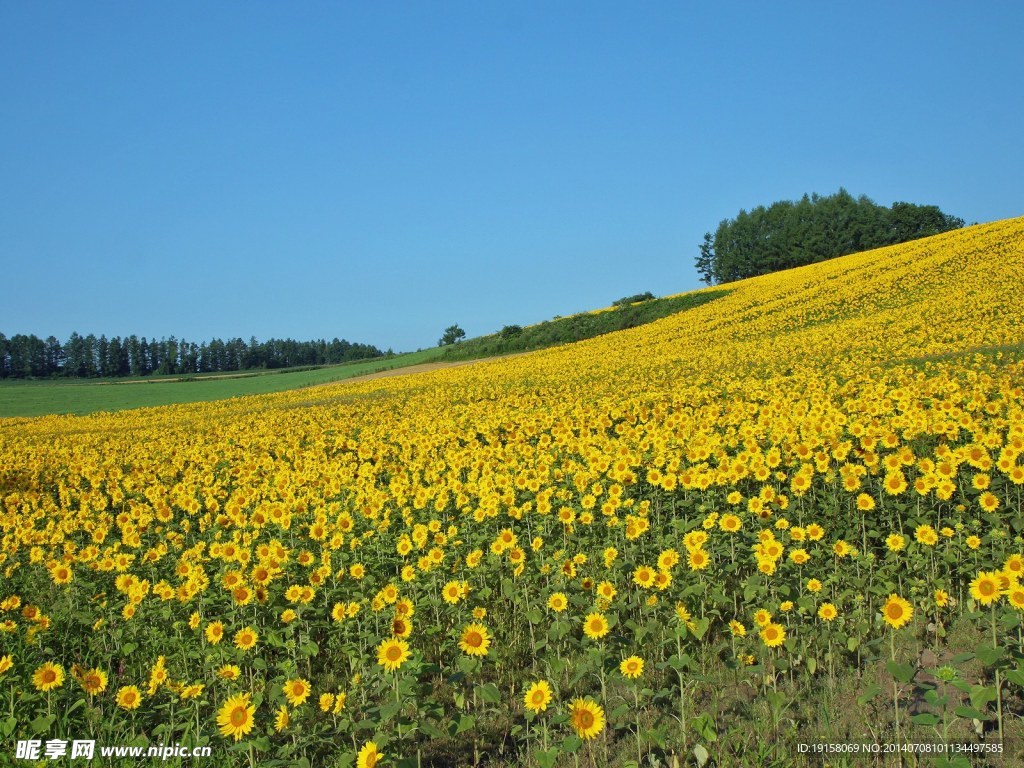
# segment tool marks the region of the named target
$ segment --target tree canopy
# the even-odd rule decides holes
[[[340,340],[297,341],[290,339],[271,339],[260,343],[253,337],[247,342],[238,337],[224,341],[216,338],[208,343],[197,344],[173,337],[149,340],[132,335],[124,338],[89,335],[84,337],[75,332],[62,344],[52,335],[43,341],[34,335],[17,334],[9,338],[0,332],[0,378],[54,377],[104,377],[143,376],[151,374],[187,374],[265,368],[270,369],[311,365],[331,364],[381,356],[382,352],[374,346]]]
[[[780,201],[748,211],[742,209],[735,218],[723,220],[713,234],[706,232],[696,260],[696,268],[707,285],[724,283],[812,263],[861,251],[909,241],[962,227],[963,220],[944,213],[936,206],[896,202],[889,208],[878,205],[864,195],[856,199],[841,187],[838,192],[830,196],[804,195],[798,202]]]

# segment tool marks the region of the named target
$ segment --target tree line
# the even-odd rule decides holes
[[[9,338],[0,332],[0,378],[95,377],[145,376],[152,374],[186,374],[224,372],[264,368],[269,369],[339,363],[382,356],[382,352],[375,346],[339,340],[296,341],[291,339],[271,339],[260,343],[254,336],[247,342],[238,337],[225,341],[217,339],[199,344],[174,337],[148,340],[134,335],[123,338],[90,335],[82,336],[75,332],[63,344],[53,336],[41,339],[34,335],[17,334]]]
[[[721,221],[714,234],[706,233],[694,265],[707,285],[725,283],[937,234],[964,226],[964,220],[944,213],[936,206],[896,202],[889,208],[877,204],[865,196],[855,198],[841,187],[838,192],[830,196],[804,195],[799,202],[781,201],[747,211],[742,209],[735,218]]]

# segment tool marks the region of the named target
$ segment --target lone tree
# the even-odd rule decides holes
[[[443,336],[441,338],[438,343],[441,346],[451,345],[464,338],[465,338],[466,334],[464,330],[460,328],[457,324],[453,324],[444,330]]]
[[[724,283],[821,261],[852,253],[905,242],[965,226],[963,220],[944,213],[935,206],[896,202],[889,208],[876,204],[865,196],[855,198],[842,188],[832,196],[804,195],[799,202],[780,201],[748,211],[742,209],[735,218],[721,221],[714,234],[706,232],[694,264],[703,281],[709,285]]]

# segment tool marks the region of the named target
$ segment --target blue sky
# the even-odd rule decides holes
[[[742,208],[843,188],[886,205],[898,200],[934,205],[971,223],[1024,215],[1022,3],[831,3],[541,2],[31,2],[0,0],[0,331],[7,333],[178,336],[197,342],[214,337],[346,338],[400,351],[435,345],[444,327],[456,321],[472,336],[595,307],[643,290],[664,296],[700,286],[692,263],[703,234]]]

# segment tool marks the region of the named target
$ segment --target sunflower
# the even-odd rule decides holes
[[[412,628],[412,623],[410,619],[396,616],[392,621],[392,636],[396,638],[406,638],[411,634]]]
[[[768,610],[764,609],[760,609],[754,613],[754,622],[760,627],[764,627],[771,622],[772,616]]]
[[[894,629],[898,629],[907,624],[913,617],[914,609],[908,601],[895,594],[891,594],[882,609],[883,617],[884,621]]]
[[[942,589],[936,589],[934,592],[934,600],[937,607],[942,608],[949,604],[950,600],[950,596],[948,592]]]
[[[363,745],[363,747],[359,750],[357,758],[357,768],[375,768],[380,760],[383,758],[383,754],[378,752],[377,745],[371,741]]]
[[[576,698],[570,705],[570,723],[580,738],[586,740],[592,739],[603,730],[605,723],[605,716],[602,707],[589,699]]]
[[[635,679],[641,676],[644,670],[644,659],[634,655],[627,658],[622,661],[619,666],[620,673],[625,677],[631,679]]]
[[[653,586],[655,577],[655,571],[647,565],[642,565],[635,570],[633,576],[633,581],[642,588],[646,589]]]
[[[490,643],[490,637],[487,629],[484,625],[477,623],[471,623],[464,628],[459,643],[459,648],[465,653],[470,656],[486,656]]]
[[[728,533],[736,533],[741,529],[742,523],[739,517],[733,514],[727,514],[722,516],[718,523],[720,529]]]
[[[293,707],[298,707],[306,701],[310,694],[311,690],[309,682],[301,678],[297,678],[288,680],[284,683],[284,694],[289,704]]]
[[[546,680],[540,680],[532,684],[524,695],[524,704],[525,708],[535,713],[539,713],[546,710],[552,698],[551,690],[550,686]]]
[[[7,655],[0,658],[0,677],[13,667],[13,659],[11,655]]]
[[[999,498],[989,491],[986,491],[980,495],[978,501],[979,505],[985,512],[990,513],[995,511],[1000,506],[1000,502]]]
[[[780,646],[785,641],[786,635],[786,631],[783,626],[770,621],[769,623],[764,626],[759,634],[762,640],[766,646],[772,648]]]
[[[80,683],[83,689],[90,695],[94,695],[102,692],[106,689],[108,681],[107,675],[101,670],[99,668],[88,670],[80,677]]]
[[[320,695],[318,703],[320,710],[326,713],[329,712],[334,705],[335,699],[335,694],[328,692],[326,692]]]
[[[463,597],[463,591],[461,582],[457,581],[448,581],[442,589],[442,596],[445,602],[451,605],[457,604]]]
[[[826,602],[821,604],[817,613],[818,617],[822,620],[827,622],[831,622],[838,616],[838,612],[836,606],[830,602]]]
[[[816,579],[810,579],[807,583],[806,587],[809,592],[816,593],[822,589],[822,585],[820,581]]]
[[[288,727],[290,720],[289,710],[285,705],[280,705],[275,716],[274,726],[275,732],[280,732],[284,730]]]
[[[547,604],[550,609],[556,612],[561,612],[565,611],[568,605],[568,600],[565,594],[561,592],[555,592],[549,598]]]
[[[132,710],[136,709],[140,706],[142,698],[141,692],[137,686],[131,685],[121,687],[118,691],[116,697],[116,705],[121,708],[127,710]]]
[[[1024,587],[1016,585],[1006,591],[1007,598],[1011,606],[1018,611],[1024,611]],[[2,665],[2,661],[0,661],[0,665]]]
[[[241,676],[241,669],[236,665],[230,664],[220,666],[216,672],[217,678],[228,680],[234,680]]]
[[[378,646],[378,664],[383,667],[386,671],[391,672],[398,670],[403,663],[410,658],[411,654],[409,649],[409,645],[404,640],[391,638],[384,641]]]
[[[856,502],[857,508],[861,511],[869,511],[875,508],[875,502],[872,496],[866,493],[862,493],[858,495]]]
[[[733,637],[744,637],[746,634],[746,629],[744,625],[737,620],[734,619],[729,622],[729,628]]]
[[[221,735],[225,737],[234,737],[236,742],[253,729],[255,708],[250,702],[250,696],[247,692],[229,698],[222,706],[217,715],[217,722],[219,726]]]
[[[255,646],[258,640],[258,633],[251,627],[247,626],[236,633],[234,637],[234,643],[236,647],[243,651],[248,650]]]
[[[603,637],[608,634],[609,628],[609,624],[603,613],[595,612],[587,615],[584,621],[583,628],[585,635],[591,639],[598,639]]]
[[[212,645],[218,644],[222,639],[224,632],[224,626],[222,622],[218,621],[215,621],[208,624],[205,630],[205,636],[208,642]]]
[[[42,692],[46,692],[62,686],[65,678],[65,673],[62,665],[46,662],[35,670],[32,679],[33,684],[36,689]]]
[[[997,602],[1000,597],[1000,585],[997,573],[981,571],[978,575],[970,584],[970,594],[976,601],[983,605],[988,605]]]
[[[688,551],[688,564],[691,570],[703,570],[707,568],[710,563],[710,558],[707,552],[699,547]]]
[[[888,535],[885,541],[887,548],[892,552],[899,552],[905,548],[906,540],[902,535],[895,533]]]
[[[976,550],[981,546],[981,540],[977,535],[968,536],[965,542],[969,549]]]
[[[1011,554],[1005,561],[1003,567],[1003,572],[1019,581],[1024,574],[1024,557],[1020,554]]]

